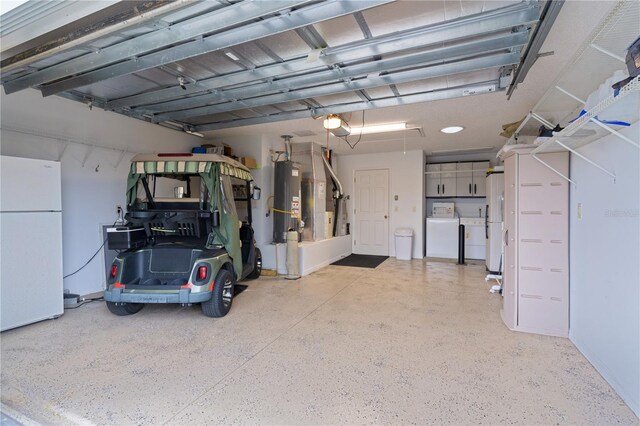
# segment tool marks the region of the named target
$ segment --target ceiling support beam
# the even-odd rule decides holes
[[[332,113],[337,114],[365,110],[403,105],[455,98],[489,92],[505,90],[498,87],[498,79],[469,85],[397,97],[393,97],[363,102],[358,102],[324,107],[313,110],[306,110],[275,114],[268,116],[206,124],[196,126],[196,131],[201,132],[260,124],[326,115]]]
[[[354,17],[365,39],[369,39],[373,38],[373,36],[367,23],[362,12],[358,12],[354,14]]]
[[[326,48],[328,46],[326,42],[323,38],[318,32],[312,24],[308,26],[302,27],[295,30],[299,37],[313,50]]]
[[[527,74],[539,56],[539,52],[561,9],[564,4],[564,0],[549,0],[545,5],[541,15],[540,20],[533,33],[531,42],[527,48],[517,69],[514,77],[507,91],[507,95],[509,99],[519,83],[523,82]]]
[[[153,119],[154,122],[179,119],[185,119],[241,109],[293,101],[319,96],[356,91],[394,84],[409,82],[438,77],[499,67],[519,62],[520,54],[516,52],[469,59],[417,69],[402,71],[375,77],[371,77],[297,90],[291,92],[264,96],[256,98],[240,100],[233,102],[178,111],[156,115]]]
[[[186,42],[195,38],[254,20],[301,4],[308,3],[310,0],[290,0],[286,1],[262,2],[243,2],[215,10],[180,23],[145,34],[99,50],[95,52],[54,65],[20,78],[5,83],[5,90],[7,94],[52,81],[71,75],[76,75],[148,53],[152,51],[165,48],[178,43]]]
[[[119,5],[115,5],[113,15],[106,19],[79,28],[27,50],[4,59],[0,64],[1,72],[6,76],[9,72],[21,68],[27,68],[32,63],[71,49],[85,50],[83,46],[100,37],[158,20],[184,6],[185,0],[160,0],[155,2],[148,2],[144,4],[128,3],[128,10],[123,10]],[[68,24],[85,15],[81,11],[78,15],[72,2],[43,2],[33,2],[31,11],[22,13],[31,14],[44,8],[53,11],[53,18],[56,25],[60,24],[56,14],[64,14],[63,22]],[[7,27],[11,25],[11,17],[16,18],[20,21],[27,19],[24,15],[18,16],[20,7],[9,12],[8,16],[3,16],[2,28],[3,38],[2,50],[4,54],[17,45],[10,40],[12,36]],[[83,5],[82,9],[88,7],[92,10],[101,10],[119,2],[110,0],[103,2],[93,2],[99,5],[89,6]],[[32,37],[42,31],[46,31],[47,26],[30,32]],[[64,8],[75,11],[64,13]],[[35,17],[40,17],[38,12]]]
[[[49,84],[41,89],[43,96],[47,96],[71,89],[91,84],[119,76],[124,75],[216,51],[236,45],[294,29],[318,22],[349,14],[354,12],[388,3],[393,0],[327,0],[278,16],[273,17],[218,33],[139,57],[131,59],[55,83]],[[262,4],[276,4],[281,7],[283,2],[258,2]]]
[[[178,86],[157,90],[113,100],[108,103],[108,108],[116,110],[123,107],[158,103],[171,99],[180,98],[194,93],[211,91],[222,87],[281,76],[292,73],[324,69],[335,64],[369,58],[379,55],[395,53],[400,51],[425,47],[454,39],[460,39],[511,28],[536,21],[538,17],[538,3],[527,4],[521,3],[516,5],[468,16],[454,20],[422,27],[413,30],[381,36],[355,43],[324,49],[318,61],[310,62],[306,56],[271,65],[262,66],[250,71],[243,71],[214,77],[199,81],[183,90]]]
[[[282,91],[288,92],[310,86],[329,83],[346,79],[365,76],[371,73],[377,74],[410,67],[423,66],[445,60],[450,60],[512,49],[517,50],[528,42],[528,35],[525,31],[501,36],[491,39],[471,42],[444,47],[439,47],[425,52],[360,64],[352,65],[339,68],[335,67],[322,71],[253,85],[246,87],[217,91],[213,93],[176,100],[138,108],[144,111],[156,113],[173,111],[204,106],[242,99],[261,96]]]

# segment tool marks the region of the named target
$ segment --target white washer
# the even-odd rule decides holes
[[[458,259],[458,236],[459,218],[438,218],[428,217],[426,220],[426,253],[427,257],[454,259]]]

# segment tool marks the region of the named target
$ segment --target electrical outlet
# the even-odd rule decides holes
[[[122,209],[121,205],[116,205],[116,214],[119,215],[122,213]]]

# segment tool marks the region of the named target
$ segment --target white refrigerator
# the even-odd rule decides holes
[[[485,261],[487,269],[490,273],[500,275],[502,268],[502,232],[504,201],[504,176],[503,172],[493,172],[488,175],[486,179],[486,189],[487,193],[485,215],[486,256]]]
[[[63,294],[62,248],[61,193],[61,171],[59,162],[4,156],[0,156],[0,331],[6,330],[39,321],[57,317],[63,314],[64,307]]]

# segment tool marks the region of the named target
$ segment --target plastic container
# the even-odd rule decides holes
[[[396,259],[401,260],[411,260],[412,256],[413,234],[413,230],[409,228],[399,228],[395,230]]]
[[[598,114],[598,119],[605,123],[617,125],[627,126],[637,121],[640,117],[639,110],[640,112],[640,91],[628,94],[624,99],[617,102],[612,105]],[[611,86],[618,82],[627,78],[628,74],[623,71],[616,71],[605,83],[608,87],[607,96],[613,95],[614,91]]]

